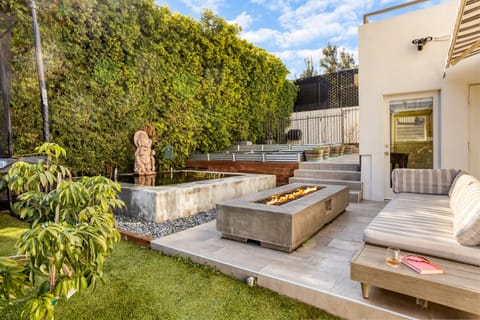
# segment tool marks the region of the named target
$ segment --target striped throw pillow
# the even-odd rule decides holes
[[[467,246],[476,246],[480,245],[480,181],[469,185],[460,196],[458,202],[456,210],[454,210],[454,234],[458,243]]]
[[[457,211],[457,207],[459,203],[461,197],[468,186],[472,184],[480,181],[476,178],[471,175],[467,174],[464,172],[460,172],[456,177],[451,187],[449,192],[450,200],[450,206],[453,211]]]
[[[392,175],[392,188],[395,193],[405,192],[408,193],[436,194],[443,195],[448,195],[450,187],[459,170],[455,169],[406,169],[402,168],[393,170]]]

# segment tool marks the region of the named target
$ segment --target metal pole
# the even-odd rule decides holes
[[[9,81],[10,81],[8,68],[7,65],[10,61],[9,60],[9,55],[6,51],[10,49],[9,46],[10,41],[9,41],[9,30],[5,33],[4,37],[8,40],[4,42],[8,45],[3,48],[2,39],[0,39],[0,82],[2,97],[0,101],[4,104],[5,123],[6,127],[7,148],[8,156],[13,156],[13,145],[11,132],[12,132],[9,100]]]
[[[43,134],[44,142],[49,142],[50,140],[49,120],[48,113],[48,104],[46,87],[44,75],[43,65],[43,61],[41,47],[40,34],[37,22],[36,11],[36,7],[35,0],[30,0],[30,4],[32,12],[33,26],[35,41],[36,62],[39,79],[40,92],[41,102],[41,110],[43,122]]]

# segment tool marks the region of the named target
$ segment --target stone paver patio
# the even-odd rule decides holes
[[[221,238],[221,234],[216,231],[215,221],[165,237],[151,241],[152,249],[161,251],[169,255],[179,255],[190,258],[194,262],[214,266],[224,273],[242,279],[252,276],[256,277],[258,285],[297,299],[325,310],[340,317],[351,319],[401,319],[420,318],[429,319],[478,318],[473,315],[454,309],[431,303],[427,309],[415,304],[415,298],[372,287],[368,301],[362,298],[360,283],[350,280],[350,260],[361,247],[363,230],[373,218],[384,206],[383,202],[364,201],[358,204],[350,204],[347,210],[291,254],[261,247],[256,243],[242,243]]]

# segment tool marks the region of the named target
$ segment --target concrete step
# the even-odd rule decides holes
[[[289,183],[302,183],[309,184],[307,183],[320,184],[324,184],[343,185],[349,187],[349,199],[350,203],[359,203],[363,198],[363,186],[362,182],[358,181],[338,180],[316,179],[308,178],[304,178],[292,177],[289,179]]]
[[[336,170],[341,171],[339,170],[348,171],[360,171],[360,164],[358,163],[344,163],[326,162],[321,161],[317,162],[303,162],[299,163],[299,169],[314,170]]]
[[[362,191],[358,191],[350,190],[349,193],[349,202],[352,203],[358,203],[362,201],[363,199],[363,193]]]
[[[363,189],[363,184],[361,181],[343,180],[322,179],[308,178],[295,177],[291,177],[290,179],[289,177],[289,183],[307,183],[320,184],[339,185],[343,185],[348,186],[351,191],[362,191]]]
[[[294,170],[294,177],[311,178],[319,179],[342,180],[346,180],[359,181],[361,180],[361,176],[360,172],[356,171],[332,170],[315,170],[299,169]]]

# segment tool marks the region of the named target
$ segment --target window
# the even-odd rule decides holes
[[[397,100],[393,100],[389,102],[391,130],[390,132],[391,143],[390,145],[392,157],[404,159],[403,164],[410,168],[433,168],[433,97],[426,98]]]

